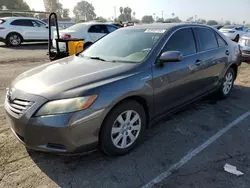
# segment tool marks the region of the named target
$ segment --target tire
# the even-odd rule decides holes
[[[17,46],[21,45],[22,41],[22,38],[20,34],[16,33],[12,33],[8,35],[7,38],[7,43],[8,45],[16,47]]]
[[[224,77],[222,82],[218,91],[218,96],[220,99],[224,99],[228,97],[234,85],[235,77],[235,73],[233,69],[231,68],[229,68],[226,73]]]
[[[99,140],[100,144],[100,149],[105,153],[112,156],[117,156],[124,155],[128,153],[138,145],[143,137],[146,127],[146,115],[144,109],[140,104],[132,100],[128,100],[130,101],[125,101],[114,108],[107,116],[101,128],[100,136]],[[126,118],[130,115],[130,125]]]
[[[237,35],[234,40],[235,42],[239,42],[239,39],[240,37],[241,36]]]

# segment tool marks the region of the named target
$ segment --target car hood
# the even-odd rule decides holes
[[[89,89],[121,79],[128,77],[134,74],[130,70],[134,68],[137,64],[133,63],[119,63],[107,62],[74,56],[72,56],[57,61],[40,66],[25,72],[16,78],[12,84],[12,87],[21,91],[28,93],[42,96],[49,99],[60,96],[64,97],[66,93],[70,94],[73,91],[79,91],[77,92],[73,92],[76,96],[85,90]]]
[[[242,38],[249,39],[250,39],[250,32],[247,33],[242,36]]]

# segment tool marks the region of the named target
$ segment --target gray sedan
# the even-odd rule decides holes
[[[99,40],[81,54],[43,65],[23,73],[14,80],[6,94],[5,107],[11,130],[19,141],[27,147],[35,150],[62,153],[75,153],[92,150],[98,147],[104,152],[110,155],[124,155],[133,149],[142,139],[146,129],[157,119],[168,113],[173,111],[188,103],[212,92],[216,93],[219,98],[226,98],[230,93],[238,72],[239,58],[239,46],[225,37],[215,29],[204,25],[186,24],[154,24],[150,25],[134,26],[120,29]]]

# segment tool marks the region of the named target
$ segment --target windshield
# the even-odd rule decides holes
[[[150,52],[156,43],[166,30],[164,29],[120,29],[108,35],[95,43],[80,55],[82,57],[98,57],[105,60],[110,61],[136,62],[140,62],[144,60]]]
[[[67,28],[69,30],[80,30],[86,27],[88,25],[84,23],[79,23],[74,25],[73,25]]]

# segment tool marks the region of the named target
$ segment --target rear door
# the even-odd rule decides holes
[[[199,45],[198,44],[198,49],[201,56],[201,59],[200,64],[196,64],[198,65],[197,69],[197,73],[200,79],[199,82],[200,89],[203,90],[204,93],[210,90],[215,88],[219,83],[219,78],[225,67],[227,62],[228,62],[228,58],[230,54],[229,48],[226,42],[217,32],[212,29],[208,28],[196,27],[198,28],[194,28],[195,34],[196,37]]]
[[[197,74],[197,67],[196,62],[200,62],[200,54],[197,53],[196,44],[193,32],[191,28],[182,28],[182,29],[175,31],[169,39],[163,49],[161,53],[169,51],[179,51],[183,54],[183,59],[178,62],[169,62],[162,64],[158,64],[158,63],[153,66],[153,77],[155,109],[156,114],[159,115],[186,102],[191,100],[196,97],[201,93],[197,88],[197,81],[199,78]]]
[[[93,25],[89,28],[88,32],[94,43],[96,41],[107,34],[108,34],[108,32],[105,25]]]

